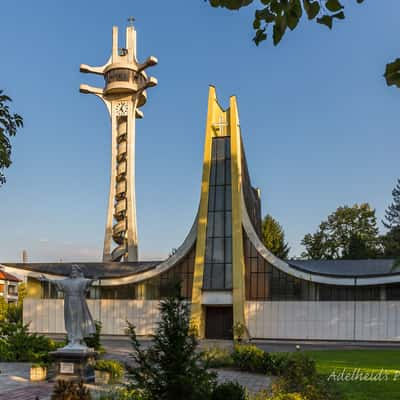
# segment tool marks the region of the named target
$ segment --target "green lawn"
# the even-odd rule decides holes
[[[338,382],[339,386],[347,396],[348,400],[389,400],[400,399],[400,350],[388,350],[357,350],[307,351],[307,354],[316,360],[318,372],[328,377],[333,371],[338,376],[345,368],[347,373],[353,373],[355,369],[360,369],[361,374],[372,373],[376,378],[383,368],[383,370],[380,376],[387,376],[387,380],[379,381],[366,381],[354,380],[347,382]]]

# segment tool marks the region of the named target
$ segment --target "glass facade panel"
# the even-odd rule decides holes
[[[212,262],[219,263],[224,263],[225,258],[224,255],[224,238],[213,238],[213,255]]]
[[[225,288],[232,288],[232,264],[228,263],[226,264],[225,265]]]
[[[217,172],[216,173],[216,185],[224,185],[225,181],[225,161],[223,160],[218,160],[216,163]]]
[[[225,189],[225,210],[227,210],[227,211],[232,209],[232,201],[231,186],[226,186]]]
[[[213,186],[211,186],[209,192],[209,206],[208,204],[209,209],[214,209],[215,207],[215,187]]]
[[[283,272],[272,266],[259,255],[254,247],[250,242],[245,233],[243,231],[244,239],[245,267],[245,277],[246,299],[260,301],[374,301],[387,300],[400,300],[400,285],[386,288],[386,295],[384,286],[338,286],[321,284],[299,279],[293,276]]]
[[[225,187],[221,185],[222,186],[216,186],[215,189],[215,210],[218,211],[223,211],[225,208]]]
[[[216,237],[223,237],[224,235],[224,213],[222,212],[215,212],[214,215],[214,229],[213,236]]]
[[[214,289],[222,289],[224,288],[225,274],[225,268],[224,264],[220,263],[213,263],[212,266],[212,281],[211,288]]]
[[[214,227],[214,213],[208,213],[207,233],[207,238],[213,237]]]
[[[232,235],[231,212],[232,203],[231,196],[231,177],[230,170],[231,166],[230,153],[230,137],[215,137],[212,143],[212,163],[211,163],[207,229],[206,252],[205,256],[207,265],[204,275],[203,289],[232,289]]]
[[[227,237],[231,237],[232,235],[232,219],[231,212],[226,212],[225,215],[225,236]]]
[[[207,263],[205,264],[204,275],[204,280],[203,284],[205,289],[211,289],[211,264]]]
[[[229,264],[232,262],[232,242],[231,238],[225,238],[225,262]]]

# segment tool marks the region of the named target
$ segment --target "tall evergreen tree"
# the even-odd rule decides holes
[[[389,229],[396,228],[400,228],[400,179],[398,179],[395,187],[392,191],[393,201],[386,210],[384,219],[382,222],[385,227]]]
[[[396,185],[392,191],[393,201],[386,210],[384,219],[382,221],[383,224],[388,230],[386,234],[382,236],[382,242],[384,249],[384,257],[389,258],[400,258],[400,179],[398,179]]]
[[[400,258],[400,227],[398,228],[393,228],[384,235],[382,237],[382,241],[384,249],[384,257],[387,258]]]
[[[176,297],[170,297],[160,302],[161,318],[156,333],[153,337],[153,345],[146,350],[142,349],[136,335],[135,327],[128,323],[128,329],[134,351],[132,356],[137,366],[132,370],[133,386],[142,392],[146,400],[208,400],[215,385],[215,374],[207,372],[207,365],[203,362],[201,353],[195,351],[198,345],[194,332],[190,329],[188,305],[179,294],[181,288],[176,288]]]
[[[267,214],[263,220],[262,225],[262,237],[264,245],[275,255],[280,258],[287,259],[290,249],[287,242],[285,242],[285,236],[284,231],[281,225],[271,215]]]

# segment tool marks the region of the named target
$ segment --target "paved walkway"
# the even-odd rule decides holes
[[[46,400],[50,398],[53,385],[46,382],[38,382],[36,383],[30,382],[29,377],[31,363],[0,363],[0,400]]]
[[[49,400],[53,388],[53,384],[45,382],[40,382],[34,383],[29,381],[29,375],[30,363],[0,363],[0,400]],[[220,383],[231,381],[235,381],[247,388],[250,393],[255,393],[269,388],[271,384],[271,378],[261,374],[253,374],[244,372],[228,370],[218,370],[214,369],[218,376],[216,380]],[[91,389],[97,392],[102,389],[93,385],[88,385]]]
[[[363,342],[341,341],[331,341],[277,340],[255,340],[250,342],[268,352],[291,352],[296,351],[296,345],[300,345],[302,350],[343,350],[366,349],[399,349],[399,342]],[[105,335],[100,339],[106,350],[116,354],[125,354],[131,352],[132,349],[129,338],[125,336],[111,336]],[[208,340],[200,340],[200,347],[232,347],[232,341],[226,340]],[[151,342],[150,339],[140,339],[146,348]]]
[[[238,371],[228,370],[212,370],[218,373],[217,379],[218,383],[223,383],[231,381],[237,382],[241,385],[247,388],[247,389],[252,395],[262,390],[267,390],[271,387],[272,378],[265,375],[260,374],[256,374]]]

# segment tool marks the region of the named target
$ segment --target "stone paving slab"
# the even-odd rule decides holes
[[[53,385],[46,382],[30,382],[29,377],[31,363],[0,363],[0,400],[36,400],[37,398],[40,400],[46,400],[50,398]]]
[[[0,400],[49,400],[54,384],[46,382],[30,382],[29,377],[31,363],[0,363]],[[261,374],[256,374],[238,371],[223,369],[212,369],[217,375],[217,379],[218,383],[222,383],[230,381],[235,381],[246,388],[251,393],[255,393],[260,391],[270,389],[272,378]],[[93,385],[88,385],[89,389],[98,391],[100,388]]]

